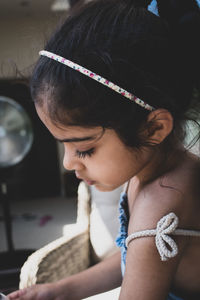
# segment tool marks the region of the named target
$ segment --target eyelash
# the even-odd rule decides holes
[[[80,151],[76,150],[76,156],[78,156],[80,158],[85,158],[87,156],[91,157],[94,153],[94,150],[96,149],[92,148],[86,151]]]

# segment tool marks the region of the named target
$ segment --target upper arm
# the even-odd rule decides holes
[[[162,300],[166,299],[168,293],[182,253],[185,243],[183,238],[175,238],[179,248],[179,252],[177,256],[166,261],[161,261],[160,257],[155,244],[155,237],[144,237],[133,240],[130,244],[127,251],[126,264],[126,269],[121,291],[120,299],[127,300],[131,299],[132,300],[140,299],[141,300]]]
[[[178,246],[178,254],[174,257],[166,261],[161,261],[161,259],[155,243],[155,236],[149,237],[142,237],[132,240],[129,245],[127,251],[126,264],[126,268],[123,282],[120,297],[123,300],[148,300],[165,300],[169,292],[172,281],[179,263],[180,259],[187,244],[187,238],[183,237],[172,237]],[[129,228],[129,234],[137,231],[149,229],[155,229],[158,221],[162,217],[170,212],[174,212],[177,216],[179,213],[179,205],[173,204],[177,201],[168,202],[167,209],[165,204],[164,206],[161,199],[161,203],[155,198],[152,203],[151,199],[148,201],[141,201],[140,204],[133,207],[133,213],[131,214]]]

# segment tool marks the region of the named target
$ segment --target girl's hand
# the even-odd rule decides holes
[[[47,284],[40,284],[34,285],[30,287],[20,290],[15,291],[11,293],[8,295],[7,296],[9,300],[56,300],[62,300],[67,299],[63,292],[62,291],[56,283],[51,283]]]

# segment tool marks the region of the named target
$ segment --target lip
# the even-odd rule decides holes
[[[76,177],[81,180],[85,181],[88,185],[94,185],[95,183],[96,182],[88,179],[86,179],[82,177],[77,173],[75,173]]]
[[[95,183],[95,181],[88,180],[82,179],[89,185],[94,185]]]
[[[83,179],[76,171],[75,173],[76,177],[81,180],[83,180]]]

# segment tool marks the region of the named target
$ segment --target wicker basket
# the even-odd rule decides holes
[[[77,220],[76,224],[73,224],[65,226],[65,232],[64,236],[52,242],[30,255],[26,262],[24,264],[21,270],[19,288],[21,289],[37,283],[42,283],[53,282],[65,277],[79,272],[87,268],[91,265],[89,230],[90,202],[91,202],[89,189],[85,183],[81,182],[78,189],[78,201]]]

